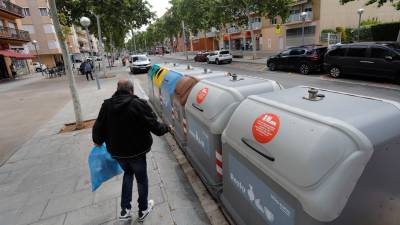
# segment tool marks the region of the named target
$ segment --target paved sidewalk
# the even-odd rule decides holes
[[[243,63],[254,64],[261,64],[265,65],[267,60],[267,58],[263,58],[252,60],[254,59],[238,58],[233,58],[233,62]],[[184,53],[178,52],[178,53],[166,54],[163,56],[159,56],[164,58],[182,60],[186,60],[186,57]],[[191,53],[188,56],[189,60],[193,61],[195,55]]]
[[[90,189],[90,178],[88,173],[87,158],[92,146],[91,137],[91,129],[61,134],[57,134],[63,124],[74,120],[71,101],[52,119],[46,124],[26,143],[0,168],[0,225],[93,225],[128,224],[118,222],[117,218],[120,208],[121,175],[104,184],[93,194]],[[150,197],[156,201],[155,209],[143,224],[156,225],[197,225],[210,224],[196,196],[164,139],[155,137],[152,151],[148,156],[148,168],[150,188]],[[115,78],[101,80],[102,89],[98,91],[95,84],[86,87],[80,91],[80,97],[83,109],[84,119],[91,119],[96,118],[103,99],[110,97],[116,87],[117,78],[126,77],[127,69],[121,69],[126,70],[126,74],[119,75]],[[136,186],[134,184],[133,201],[133,209],[137,209],[136,202],[137,195]],[[133,220],[131,224],[137,224]]]

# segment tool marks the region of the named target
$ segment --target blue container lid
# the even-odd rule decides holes
[[[183,75],[174,71],[169,71],[165,76],[162,85],[162,90],[167,90],[169,94],[169,95],[173,95],[177,82],[182,79]]]

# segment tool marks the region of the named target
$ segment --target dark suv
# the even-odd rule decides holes
[[[331,77],[337,78],[345,74],[351,74],[365,76],[384,77],[394,79],[400,82],[400,44],[395,42],[362,42],[358,43],[337,45],[325,55],[325,60],[324,67]]]
[[[270,57],[267,62],[267,65],[271,71],[278,69],[294,69],[298,71],[303,74],[308,74],[313,71],[320,71],[323,66],[323,61],[324,55],[327,51],[327,47],[316,45],[312,45],[308,46],[303,46],[290,48],[282,52],[277,55]]]

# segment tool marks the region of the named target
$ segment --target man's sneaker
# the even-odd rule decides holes
[[[148,206],[147,210],[146,210],[139,212],[138,222],[139,220],[139,222],[143,222],[146,217],[152,212],[154,204],[154,201],[153,200],[149,200],[148,202]]]
[[[132,216],[131,213],[132,215],[131,209],[122,209],[120,214],[119,219],[121,221],[125,221],[130,220]]]

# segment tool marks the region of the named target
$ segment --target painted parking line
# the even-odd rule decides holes
[[[389,83],[381,83],[364,81],[352,80],[337,79],[329,77],[328,75],[323,75],[318,78],[322,80],[333,81],[343,83],[359,85],[364,86],[372,87],[389,89],[394,90],[400,90],[400,85]]]
[[[134,87],[135,95],[136,95],[140,98],[144,99],[148,101],[149,99],[149,98],[143,89],[141,85],[137,79],[133,78]]]

